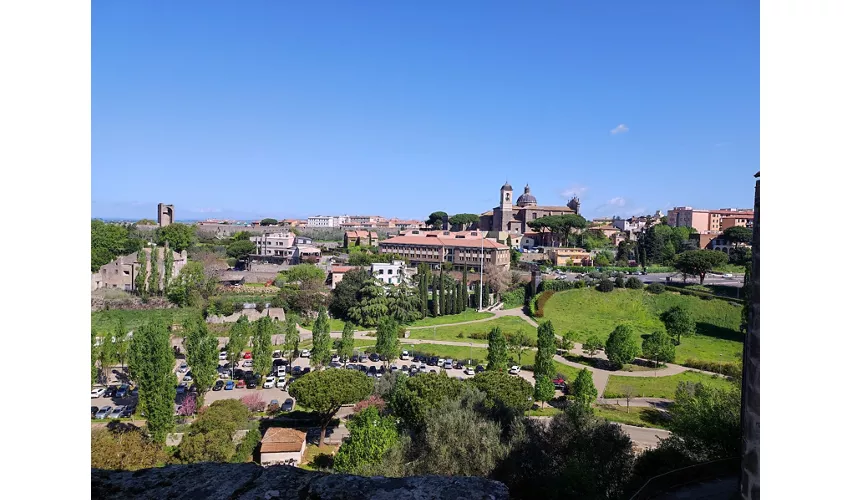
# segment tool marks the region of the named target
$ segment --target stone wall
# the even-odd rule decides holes
[[[306,471],[295,467],[281,466],[262,467],[253,463],[240,464],[206,463],[187,465],[175,465],[132,472],[91,469],[91,499],[236,499],[240,500],[307,499],[319,500],[330,499],[370,499],[375,500],[426,499],[507,500],[509,496],[507,487],[499,482],[477,477],[456,477],[424,476],[400,478],[368,477]]]
[[[750,287],[750,307],[748,321],[748,329],[744,343],[742,395],[742,465],[740,485],[740,497],[747,500],[758,500],[760,496],[760,291],[760,180],[757,180],[755,190],[751,280]]]
[[[283,308],[270,308],[260,312],[255,309],[245,309],[228,316],[211,315],[205,320],[209,323],[217,324],[226,323],[235,323],[240,317],[244,315],[251,321],[255,321],[265,316],[270,316],[273,320],[284,321],[285,319],[285,314]]]

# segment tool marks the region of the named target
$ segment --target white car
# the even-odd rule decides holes
[[[192,376],[187,374],[187,375],[184,376],[182,380],[184,381],[182,382],[190,382],[193,380]]]
[[[733,275],[728,273],[723,275],[723,278],[733,278]]]
[[[277,376],[280,377],[285,377],[286,371],[286,366],[280,365],[277,368]]]
[[[464,369],[463,373],[468,376],[473,376],[475,375],[475,371],[473,367],[469,366],[468,366]]]
[[[285,389],[286,385],[286,377],[284,376],[280,376],[277,381],[276,386],[277,387],[281,389]]]
[[[509,373],[510,374],[514,375],[518,375],[520,371],[520,367],[515,365],[510,368]]]
[[[188,370],[188,366],[185,362],[181,364],[178,369],[178,372],[183,373],[187,372]]]
[[[306,349],[305,349],[301,351],[301,355],[299,355],[303,358],[309,358],[310,356],[310,351]]]
[[[253,360],[250,359],[248,360],[243,361],[242,366],[248,368],[254,367],[253,366]]]
[[[340,359],[340,356],[336,354],[334,354],[331,359],[331,362],[335,363],[339,363]]]
[[[276,381],[277,381],[275,377],[269,376],[271,377],[266,377],[263,386],[264,389],[267,389],[275,387]]]
[[[438,358],[438,362],[437,365],[438,367],[442,367],[444,365],[445,359],[441,358]]]
[[[105,394],[106,390],[107,389],[100,387],[102,388],[97,388],[92,390],[91,393],[91,398],[93,399],[101,397]]]
[[[402,360],[408,360],[410,356],[408,351],[407,350],[403,350],[400,358]]]
[[[282,354],[282,351],[280,350],[275,350],[274,352],[273,350],[272,357],[275,359],[281,358]]]
[[[451,358],[444,360],[443,367],[445,369],[451,369],[453,366],[453,361]]]
[[[219,359],[220,360],[227,360],[227,352],[220,352]]]

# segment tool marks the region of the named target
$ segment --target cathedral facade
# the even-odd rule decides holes
[[[531,231],[527,223],[538,218],[550,215],[556,215],[579,214],[580,202],[578,198],[574,197],[564,206],[539,206],[535,197],[531,194],[530,187],[526,184],[523,194],[519,196],[514,205],[513,198],[513,189],[507,181],[500,189],[500,198],[499,206],[481,214],[479,220],[479,228],[483,231],[506,233],[513,235],[521,235]]]

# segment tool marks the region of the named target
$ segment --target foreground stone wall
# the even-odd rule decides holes
[[[474,477],[450,477],[430,476],[395,478],[368,477],[320,473],[284,466],[261,467],[255,464],[208,464],[178,465],[128,472],[91,469],[91,499],[256,499],[260,500],[285,499],[372,499],[376,500],[417,499],[507,500],[509,496],[506,486],[500,482]]]
[[[740,497],[747,500],[758,500],[760,496],[760,180],[757,180],[755,189],[751,279],[750,300],[750,308],[748,320],[748,329],[744,343],[741,421],[742,425],[742,465],[740,487]]]

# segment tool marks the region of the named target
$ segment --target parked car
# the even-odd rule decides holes
[[[373,362],[377,362],[380,359],[377,353],[371,353],[369,356],[369,360]]]
[[[272,413],[274,413],[280,410],[280,405],[278,400],[276,399],[272,399],[269,404],[267,408],[267,412]]]
[[[183,362],[179,367],[177,372],[184,373],[188,371],[188,367],[187,363]]]
[[[287,412],[291,412],[294,408],[294,400],[291,398],[287,398],[284,402],[281,408],[282,411]]]
[[[115,396],[115,397],[119,398],[123,398],[127,396],[129,389],[127,385],[123,385],[119,387],[120,388],[116,391]]]
[[[302,372],[302,367],[298,366],[294,366],[293,368],[292,366],[292,375],[295,376],[300,376]]]
[[[183,382],[191,382],[193,379],[191,375],[190,374],[186,374],[183,378]]]
[[[99,410],[100,409],[96,406],[92,406],[91,409],[91,418],[95,418],[96,415]]]
[[[241,389],[246,387],[246,381],[243,379],[239,379],[236,384],[236,388],[237,388]]]
[[[478,373],[485,371],[485,370],[484,366],[480,365],[477,365],[475,369],[475,372]]]
[[[438,372],[434,369],[430,369],[429,372],[430,373],[436,373]]]
[[[112,407],[110,406],[104,406],[97,411],[94,418],[99,419],[103,419],[108,418],[112,411]]]
[[[266,377],[263,386],[264,389],[269,388],[269,389],[274,387],[277,381],[275,377],[273,376],[268,376],[270,377]]]
[[[276,385],[276,387],[285,390],[287,385],[287,378],[284,376],[282,376],[278,378]]]
[[[120,417],[124,418],[128,418],[132,416],[135,411],[135,406],[133,405],[127,405],[121,413]]]
[[[400,368],[396,365],[394,364],[390,366],[390,371],[393,372],[397,371]]]
[[[334,354],[331,358],[331,362],[336,363],[340,362],[340,356],[336,354]]]
[[[475,371],[471,366],[467,366],[464,370],[463,373],[466,375],[470,376],[474,376],[475,375]]]
[[[229,380],[225,383],[224,390],[233,390],[235,385],[234,381],[233,380]]]
[[[243,368],[252,368],[253,366],[253,360],[244,360],[242,364]]]
[[[274,359],[272,363],[272,366],[276,367],[279,366],[285,366],[286,364],[286,360],[282,359]]]
[[[309,358],[310,356],[310,351],[306,349],[304,349],[303,351],[302,349],[300,356],[303,358]]]
[[[375,366],[371,366],[368,368],[367,375],[370,376],[374,377],[377,373],[377,369]]]
[[[105,392],[104,397],[114,397],[117,390],[117,386],[108,386]]]
[[[452,359],[446,359],[443,364],[443,368],[445,369],[449,369],[453,368],[453,364],[454,364]]]
[[[411,375],[415,374],[419,371],[417,366],[415,365],[411,365],[409,369],[409,375]]]
[[[281,358],[282,354],[282,351],[280,350],[274,350],[272,354],[272,358],[275,359]]]
[[[92,399],[102,397],[106,393],[106,389],[102,387],[98,388],[96,388],[91,391],[91,397]]]
[[[185,383],[181,383],[177,386],[176,390],[176,394],[180,395],[185,393],[187,389],[187,385]]]
[[[219,355],[219,360],[226,360],[227,358],[227,352],[225,351],[221,351]]]
[[[252,376],[246,379],[246,388],[251,389],[253,389],[257,387],[259,380],[258,382],[258,377]]]
[[[234,372],[233,378],[237,380],[241,380],[244,379],[245,374],[244,370],[239,369],[235,369]]]
[[[214,385],[212,389],[214,391],[219,391],[223,389],[225,384],[222,380],[217,380]]]
[[[311,371],[311,368],[309,367],[304,367],[302,370],[301,374],[304,375],[305,375]]]
[[[445,360],[444,358],[438,358],[436,366],[437,366],[441,368],[444,366]]]
[[[424,372],[425,371],[427,370],[427,365],[424,361],[420,361],[419,368],[419,370]]]
[[[552,380],[555,388],[563,391],[566,390],[566,381],[562,378],[556,378]]]
[[[518,375],[520,371],[520,367],[515,365],[509,369],[509,374],[516,375]]]
[[[455,362],[454,367],[456,369],[462,370],[464,369],[464,365],[462,361],[459,360]]]
[[[245,352],[242,357],[246,360],[252,359],[252,353],[250,352]]]
[[[109,418],[120,418],[125,408],[125,407],[120,405],[113,408],[111,414],[110,412]]]
[[[365,354],[361,354],[358,359],[358,362],[363,363],[367,361],[368,359],[368,358]]]
[[[386,373],[386,369],[384,365],[382,365],[377,369],[378,374],[382,374]]]
[[[219,374],[219,377],[222,379],[226,379],[231,378],[232,372],[231,370],[221,370]]]
[[[286,366],[278,366],[276,370],[276,375],[279,377],[285,377],[287,369]]]

